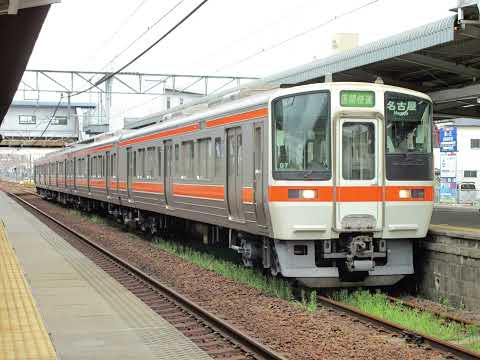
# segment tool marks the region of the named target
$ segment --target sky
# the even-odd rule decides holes
[[[358,32],[361,45],[417,27],[452,14],[449,9],[455,7],[456,0],[337,0],[297,0],[293,1],[269,0],[209,0],[204,6],[175,31],[137,62],[128,67],[126,71],[162,73],[220,75],[262,77],[324,57],[332,54],[332,38],[334,33]],[[58,4],[52,5],[29,62],[28,69],[93,70],[114,71],[134,57],[161,36],[198,4],[201,0],[63,0]],[[131,102],[114,102],[114,113],[120,116],[139,116],[135,113],[122,113],[122,106],[131,107]],[[136,108],[140,115],[146,109]],[[134,99],[140,103],[146,99]]]

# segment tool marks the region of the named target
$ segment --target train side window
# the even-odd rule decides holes
[[[215,140],[214,156],[214,160],[215,176],[220,176],[221,174],[222,165],[223,153],[223,147],[222,140],[220,137],[216,137]]]
[[[175,174],[176,176],[180,176],[180,148],[179,144],[175,144],[174,155],[174,166]]]
[[[158,177],[160,178],[162,174],[162,151],[161,147],[158,147],[157,164],[158,173]]]
[[[133,161],[132,168],[133,172],[132,176],[135,177],[137,177],[137,151],[133,151]]]
[[[192,141],[187,141],[182,143],[182,162],[184,165],[184,175],[188,178],[193,178],[194,174],[194,142]]]
[[[154,171],[156,167],[155,147],[148,147],[147,150],[146,157],[145,170],[145,174],[147,179],[152,179],[155,175]]]
[[[145,178],[145,149],[143,148],[138,150],[138,178]]]
[[[111,156],[111,162],[110,166],[111,172],[111,176],[112,178],[116,178],[116,153],[113,153]]]
[[[198,177],[201,179],[208,179],[210,176],[209,166],[210,164],[210,158],[212,157],[211,144],[211,138],[202,139],[198,140]]]

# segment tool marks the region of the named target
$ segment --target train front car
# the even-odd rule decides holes
[[[425,237],[431,217],[433,202],[432,105],[427,95],[405,89],[377,84],[345,83],[333,83],[284,89],[270,101],[270,137],[271,151],[268,155],[270,168],[268,196],[269,211],[274,239],[270,258],[265,261],[271,268],[273,273],[279,273],[288,278],[295,278],[305,285],[315,287],[364,286],[391,286],[413,271],[413,241]]]

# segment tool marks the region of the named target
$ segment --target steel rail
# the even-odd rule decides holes
[[[406,328],[398,324],[364,312],[352,306],[344,304],[324,296],[318,296],[319,302],[323,305],[348,314],[359,319],[369,322],[395,333],[401,334],[411,341],[416,343],[417,345],[426,344],[438,350],[452,354],[462,359],[475,360],[480,359],[480,354],[461,347],[443,340],[438,339],[431,336],[419,333]]]
[[[400,305],[421,311],[428,312],[442,319],[468,326],[469,325],[476,326],[480,326],[480,323],[475,321],[470,320],[461,318],[444,312],[432,309],[428,309],[417,304],[398,298],[394,296],[386,296],[388,300],[394,303],[399,303]]]
[[[162,292],[170,299],[195,316],[199,318],[211,328],[234,343],[241,346],[244,351],[249,355],[261,360],[288,360],[268,347],[242,332],[185,297],[173,289],[147,274],[135,266],[115,255],[103,247],[77,231],[69,227],[42,210],[22,198],[11,192],[6,191],[8,195],[27,206],[56,224],[82,241],[107,257],[114,261],[139,278]]]

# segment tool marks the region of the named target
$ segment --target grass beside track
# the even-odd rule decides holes
[[[398,303],[392,303],[384,294],[378,293],[371,293],[365,290],[360,290],[351,293],[344,291],[337,292],[332,296],[336,300],[355,307],[367,313],[399,324],[416,332],[431,336],[447,341],[452,342],[475,351],[480,351],[480,327],[469,325],[465,325],[443,319],[427,311],[423,311],[406,307]]]
[[[246,268],[241,265],[215,257],[214,255],[198,251],[186,246],[163,240],[157,239],[154,243],[157,248],[179,257],[202,268],[209,270],[237,282],[256,289],[266,295],[287,300],[301,307],[308,312],[312,313],[317,310],[317,295],[315,290],[308,293],[303,289],[299,295],[300,300],[294,300],[294,296],[289,283],[283,279],[266,276],[261,273],[256,269]]]
[[[208,270],[212,271],[225,277],[259,290],[268,295],[291,301],[293,297],[291,289],[287,281],[280,279],[267,277],[255,270],[217,258],[210,254],[204,253],[182,245],[159,239],[157,239],[154,243],[158,248]]]

